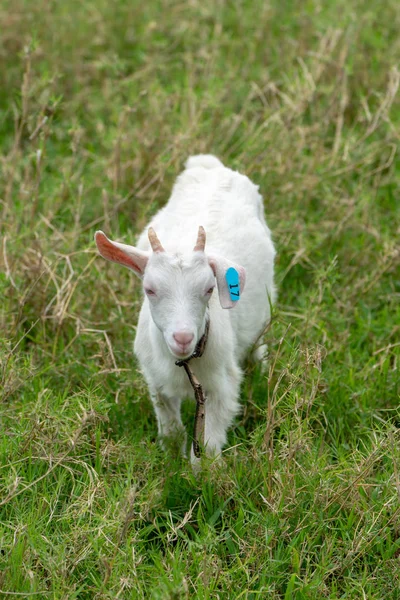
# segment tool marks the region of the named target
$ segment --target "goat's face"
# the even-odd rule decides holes
[[[153,321],[161,332],[168,347],[172,354],[180,359],[189,357],[194,351],[197,343],[204,332],[206,309],[215,285],[215,276],[204,252],[194,252],[188,257],[163,253],[153,253],[149,260],[144,274],[143,283],[144,291],[148,300]]]
[[[197,241],[192,253],[186,256],[168,254],[162,246],[153,230],[149,228],[149,239],[153,252],[144,252],[134,247],[110,241],[103,232],[96,232],[95,239],[99,252],[106,259],[126,266],[134,271],[143,281],[143,285],[154,323],[161,332],[170,351],[174,356],[180,359],[188,358],[193,353],[198,342],[204,332],[207,305],[217,280],[219,297],[222,308],[232,308],[235,304],[229,291],[225,275],[228,269],[234,267],[240,279],[240,291],[244,291],[245,273],[244,268],[232,263],[223,257],[207,256],[204,251],[205,243],[205,230],[200,226]]]

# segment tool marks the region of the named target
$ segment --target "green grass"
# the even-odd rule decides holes
[[[306,1],[152,2],[89,0],[78,2],[3,0],[0,6],[0,136],[1,144],[0,195],[1,244],[0,253],[0,595],[44,598],[259,599],[400,599],[400,464],[399,427],[400,292],[399,111],[398,107],[400,6],[395,0]],[[189,153],[212,152],[259,183],[278,252],[276,274],[279,295],[272,324],[265,337],[271,351],[268,372],[249,365],[242,389],[243,413],[231,431],[222,469],[211,469],[196,479],[187,463],[173,455],[165,456],[156,443],[156,425],[146,388],[131,353],[140,300],[140,285],[129,273],[97,258],[92,233],[100,227],[117,239],[131,241],[168,197],[173,182]],[[184,406],[185,423],[192,422],[193,406]]]

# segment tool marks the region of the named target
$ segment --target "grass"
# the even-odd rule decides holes
[[[400,115],[398,100],[400,7],[395,0],[320,2],[221,2],[106,2],[102,0],[78,2],[3,0],[0,6],[0,120],[1,158],[0,181],[0,369],[1,391],[0,484],[0,596],[48,598],[110,598],[361,599],[400,598],[400,463],[399,428],[400,219],[398,150]],[[195,479],[188,464],[173,455],[165,456],[156,443],[156,425],[146,388],[130,352],[140,303],[139,283],[128,273],[96,257],[92,232],[100,227],[117,239],[131,241],[165,200],[188,154],[211,151],[259,183],[278,252],[276,271],[279,298],[267,340],[271,356],[267,374],[248,366],[242,392],[243,413],[230,433],[223,467]],[[194,408],[187,405],[183,414],[190,425]]]

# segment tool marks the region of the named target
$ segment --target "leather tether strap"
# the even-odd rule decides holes
[[[207,318],[205,331],[202,337],[199,341],[193,354],[188,358],[184,360],[179,360],[174,363],[180,367],[184,367],[190,383],[194,391],[196,406],[193,435],[193,441],[192,445],[194,454],[197,458],[201,458],[201,451],[204,446],[205,416],[205,408],[206,396],[202,387],[202,386],[194,374],[189,365],[190,360],[194,358],[199,358],[203,355],[207,343],[210,325],[210,322]]]

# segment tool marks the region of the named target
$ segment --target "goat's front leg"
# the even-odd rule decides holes
[[[239,381],[227,381],[220,385],[218,392],[207,392],[207,397],[205,405],[205,433],[204,438],[206,455],[210,457],[216,457],[220,454],[222,449],[226,442],[228,428],[230,427],[235,417],[240,411],[240,405],[238,400],[239,392]],[[198,459],[194,455],[192,447],[191,454],[192,463],[197,463]]]
[[[151,398],[154,408],[158,425],[158,433],[162,447],[178,445],[184,455],[186,455],[186,432],[181,419],[181,406],[182,400],[178,398],[170,398],[158,392],[156,393],[151,393]]]

